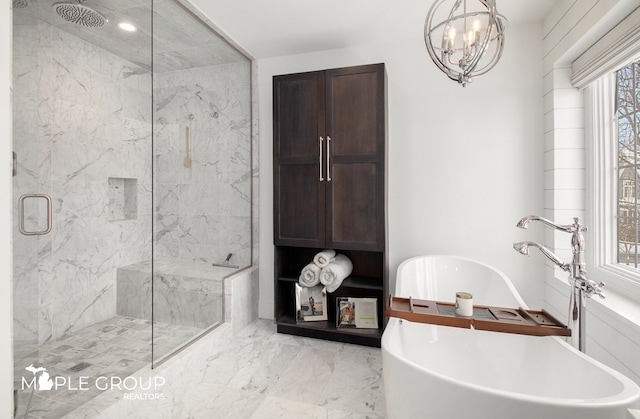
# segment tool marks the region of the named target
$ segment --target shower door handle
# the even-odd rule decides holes
[[[46,194],[23,194],[19,199],[19,229],[20,233],[27,236],[36,235],[43,235],[47,234],[51,231],[52,227],[52,201],[50,196]],[[27,231],[25,228],[25,215],[24,206],[25,200],[30,198],[41,199],[46,199],[47,209],[47,226],[45,230],[33,231]]]

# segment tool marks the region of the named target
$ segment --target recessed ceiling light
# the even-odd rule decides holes
[[[118,26],[121,30],[129,32],[133,32],[137,31],[137,29],[133,24],[126,22],[122,22],[118,23]]]

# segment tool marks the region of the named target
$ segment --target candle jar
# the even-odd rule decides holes
[[[471,293],[463,292],[456,292],[456,296],[455,313],[460,316],[469,317],[473,316],[473,297]]]

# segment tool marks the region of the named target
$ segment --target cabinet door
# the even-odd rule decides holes
[[[327,134],[331,139],[327,144],[330,161],[327,186],[327,247],[334,248],[384,251],[385,238],[384,187],[385,153],[385,76],[383,63],[382,64],[328,70],[326,76],[326,124]]]
[[[323,247],[325,242],[325,192],[324,167],[325,159],[320,158],[325,149],[324,143],[321,144],[320,137],[325,137],[325,119],[324,115],[325,95],[325,79],[323,71],[274,77],[273,82],[274,122],[274,244],[288,246]]]

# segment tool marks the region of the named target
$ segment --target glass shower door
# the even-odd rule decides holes
[[[90,384],[88,391],[71,391],[63,382],[76,387],[78,377],[125,377],[151,362],[151,317],[150,274],[141,279],[138,295],[127,287],[127,267],[151,259],[151,7],[148,1],[117,2],[96,0],[82,4],[67,3],[69,7],[82,8],[92,20],[78,22],[65,19],[52,0],[31,0],[27,2],[13,2],[13,84],[12,89],[13,147],[16,157],[16,172],[13,178],[13,259],[14,367],[15,387],[18,391],[17,416],[61,417],[102,392]],[[123,314],[127,307],[147,305],[148,318]],[[137,32],[124,32],[116,25],[123,20],[137,23]]]
[[[40,167],[37,157],[43,156],[38,151],[33,121],[22,121],[20,117],[31,116],[36,113],[35,102],[31,101],[26,92],[18,92],[14,91],[13,101],[14,105],[13,117],[14,137],[13,153],[14,165],[12,187],[13,217],[12,221],[13,265],[13,307],[14,389],[20,389],[24,368],[39,362],[38,343],[38,320],[40,312],[38,305],[39,275],[40,252],[47,248],[50,242],[51,203],[46,186],[46,177]],[[17,93],[24,93],[22,97]]]
[[[47,144],[42,136],[40,113],[39,61],[39,25],[21,14],[13,13],[13,32],[14,44],[13,53],[12,120],[13,132],[13,170],[12,187],[13,217],[12,221],[13,265],[13,305],[14,389],[21,390],[21,379],[32,374],[24,369],[40,362],[39,348],[45,324],[51,317],[41,305],[43,263],[52,249],[53,207],[51,196],[51,144]],[[21,396],[17,407],[24,407],[26,392],[19,392]]]

